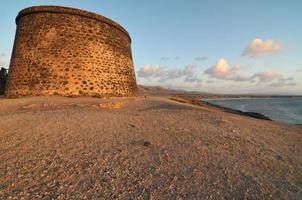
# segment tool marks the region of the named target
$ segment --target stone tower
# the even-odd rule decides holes
[[[53,6],[37,6],[28,8],[21,10],[16,18],[17,28],[6,87],[5,91],[5,95],[9,97],[49,95],[76,96],[128,96],[134,94],[137,87],[131,52],[131,39],[127,31],[120,25],[106,17],[89,12],[72,8]]]

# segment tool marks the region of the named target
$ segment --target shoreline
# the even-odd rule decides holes
[[[295,98],[293,97],[223,97],[219,98],[220,97],[216,98],[205,98],[199,99],[203,101],[214,100],[233,100],[248,99],[269,99],[284,98]]]
[[[259,119],[272,121],[280,123],[278,122],[280,121],[277,121],[273,120],[267,116],[257,112],[247,112],[236,109],[231,108],[223,106],[218,105],[204,101],[205,100],[199,100],[206,104],[212,106],[219,108],[226,112],[231,113],[237,114],[239,115],[248,116],[250,117]],[[288,123],[287,123],[285,124],[290,124]],[[283,123],[282,121],[281,123]]]
[[[244,111],[238,109],[232,108],[225,106],[219,105],[214,102],[219,101],[224,101],[240,99],[244,99],[248,100],[253,99],[263,99],[261,98],[223,98],[219,99],[199,99],[201,101],[207,104],[212,106],[217,107],[227,112],[238,114],[240,115],[244,115],[260,119],[268,120],[280,123],[288,124],[293,125],[302,125],[302,123],[298,123],[282,121],[280,119],[280,121],[273,119],[270,117],[264,114],[258,112],[254,112]],[[267,99],[275,99],[271,97],[269,98],[264,98]],[[208,100],[213,100],[213,102],[208,102]],[[294,98],[293,96],[292,98]]]
[[[258,96],[240,96],[236,97],[221,97],[205,98],[204,98],[199,99],[203,101],[208,100],[228,100],[245,99],[276,99],[281,98],[279,99],[284,98],[301,98],[302,96],[262,96],[264,97]]]
[[[181,99],[173,97],[171,97],[170,100],[173,100],[182,103],[186,103],[199,106],[202,106],[202,104],[205,104],[206,106],[218,108],[218,109],[227,113],[231,113],[243,116],[246,116],[254,118],[259,119],[270,121],[273,121],[279,123],[284,123],[282,122],[276,121],[260,113],[254,112],[246,112],[235,109],[230,108],[214,104],[198,99],[194,98],[185,99]],[[185,100],[189,100],[189,102],[187,101]],[[288,124],[290,123],[285,123]]]

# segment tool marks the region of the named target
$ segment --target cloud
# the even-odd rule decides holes
[[[249,77],[247,77],[243,75],[238,73],[238,72],[240,69],[240,65],[238,64],[233,67],[230,67],[228,63],[228,61],[223,58],[222,58],[218,60],[218,61],[215,65],[205,70],[204,73],[214,78],[226,80],[243,81],[249,80]]]
[[[239,64],[235,65],[234,67],[230,67],[228,63],[225,59],[222,58],[218,60],[218,61],[215,65],[205,70],[204,73],[208,75],[213,78],[225,80],[239,81],[244,82],[244,81],[248,81],[252,83],[271,83],[268,85],[273,87],[290,86],[295,86],[294,78],[290,77],[285,78],[282,74],[276,71],[269,70],[267,71],[258,72],[251,75],[244,75],[240,72],[241,68]]]
[[[185,78],[185,80],[190,79],[194,76],[196,76],[196,71],[197,65],[193,64],[189,64],[183,69],[167,69],[164,77],[163,77],[159,80],[160,82],[165,81],[170,79]]]
[[[145,65],[137,72],[139,73],[137,73],[139,77],[147,78],[150,77],[160,77],[164,75],[165,73],[165,69],[162,67],[158,65],[154,67],[153,67],[149,65]]]
[[[208,82],[206,81],[201,81],[197,82],[179,82],[175,84],[172,84],[168,83],[162,86],[169,88],[174,89],[179,89],[194,90],[198,90],[207,86],[208,84]]]
[[[283,50],[283,48],[281,44],[270,39],[266,40],[263,40],[259,38],[256,38],[243,50],[241,56],[246,56],[253,57],[253,58],[262,56],[270,54],[274,54],[278,53]]]
[[[206,56],[200,56],[193,58],[197,61],[203,61],[208,59],[208,57]]]
[[[193,76],[189,76],[185,77],[184,82],[193,83],[203,82],[202,81],[202,79],[201,79],[195,75]]]
[[[194,76],[197,65],[191,64],[189,65],[188,65],[183,69],[172,69],[163,67],[158,65],[153,67],[149,65],[144,65],[137,73],[139,77],[146,78],[152,77],[155,78],[159,78],[160,83],[169,79],[173,79],[185,77],[185,78],[189,79]]]
[[[280,74],[280,73],[273,71],[262,71],[264,72],[260,72],[255,74],[250,78],[253,79],[257,78],[262,82],[266,82],[274,80],[279,80],[283,79],[283,75]]]
[[[291,77],[287,78],[282,78],[277,81],[278,82],[272,83],[268,86],[276,87],[280,87],[291,86],[295,86],[297,85],[293,78]]]
[[[154,83],[152,84],[157,84],[165,87],[177,89],[199,90],[200,89],[213,82],[211,81],[203,80],[199,75],[197,65],[193,64],[189,64],[183,68],[170,68],[157,65],[155,66],[145,65],[140,69],[137,71],[138,79],[139,77],[142,82],[148,81],[147,84]]]
[[[211,67],[203,71],[203,74],[198,70],[198,66],[195,64],[191,64],[186,66],[182,68],[171,68],[158,65],[153,66],[149,65],[145,65],[137,71],[138,79],[140,81],[144,84],[158,85],[170,88],[179,89],[195,90],[199,90],[202,88],[209,91],[214,87],[212,83],[218,79],[228,81],[243,82],[239,84],[250,84],[250,87],[266,87],[272,90],[277,87],[283,87],[286,89],[295,89],[296,83],[293,77],[286,77],[281,73],[277,71],[271,70],[262,71],[254,73],[250,73],[246,72],[246,68],[239,64],[231,66],[225,58],[221,58]],[[206,73],[207,76],[202,75]],[[240,86],[238,84],[233,84]]]
[[[264,72],[260,72],[256,73],[250,77],[251,82],[264,83],[270,82],[269,86],[274,87],[294,86],[296,86],[297,85],[293,77],[289,77],[285,78],[283,77],[285,76],[280,73],[275,71],[262,71]]]

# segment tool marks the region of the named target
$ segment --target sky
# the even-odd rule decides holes
[[[117,22],[127,29],[132,39],[132,51],[137,82],[142,85],[160,86],[177,89],[215,93],[250,94],[279,94],[302,95],[302,0],[255,0],[251,1],[233,0],[224,1],[218,0],[136,0],[65,0],[31,0],[25,1],[11,0],[0,3],[0,66],[8,67],[13,45],[16,26],[15,18],[20,10],[27,7],[37,5],[57,5],[77,8],[103,15]]]

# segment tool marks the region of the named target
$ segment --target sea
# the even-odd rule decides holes
[[[246,112],[255,112],[260,113],[266,116],[275,121],[283,122],[293,124],[302,124],[302,97],[275,97],[271,98],[241,98],[219,99],[207,99],[203,101],[205,101],[214,104]]]

